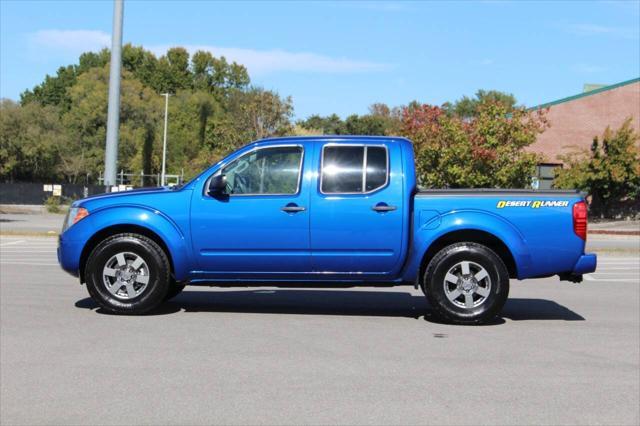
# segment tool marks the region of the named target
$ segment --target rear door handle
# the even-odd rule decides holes
[[[388,212],[396,210],[397,208],[396,206],[388,205],[385,203],[379,203],[372,207],[372,211],[373,210],[377,212]]]
[[[293,203],[290,203],[280,209],[283,211],[289,213],[294,213],[301,212],[307,210],[303,207],[297,205]]]

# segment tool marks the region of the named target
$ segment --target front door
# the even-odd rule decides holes
[[[311,242],[313,270],[320,273],[339,276],[347,275],[355,279],[364,274],[381,275],[388,274],[400,266],[403,243],[403,219],[405,215],[403,200],[403,181],[400,145],[385,141],[378,143],[330,143],[318,148],[320,158],[319,183],[311,192]]]
[[[192,242],[201,272],[210,276],[220,275],[229,278],[252,278],[264,275],[282,278],[292,273],[309,271],[310,267],[308,184],[303,178],[305,168],[311,156],[304,151],[313,144],[302,143],[296,145],[264,146],[251,150],[225,165],[214,174],[225,174],[227,182],[226,194],[215,196],[207,194],[207,183],[201,194],[194,194],[191,214],[192,226]]]

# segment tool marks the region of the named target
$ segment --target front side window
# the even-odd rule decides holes
[[[302,148],[297,146],[281,147],[266,148],[253,151],[237,159],[222,169],[222,174],[226,175],[227,183],[226,192],[230,195],[296,194],[298,190],[303,152]]]
[[[365,146],[331,145],[324,147],[322,161],[321,192],[329,194],[334,193],[364,193],[371,192],[386,185],[388,178],[388,157],[386,147],[376,146]]]

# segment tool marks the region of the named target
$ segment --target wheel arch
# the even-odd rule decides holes
[[[81,253],[80,259],[79,270],[81,283],[85,281],[85,270],[87,261],[89,256],[95,247],[102,241],[110,236],[125,233],[132,233],[142,235],[152,240],[162,248],[168,258],[171,270],[171,274],[175,279],[175,265],[172,253],[168,246],[162,237],[152,230],[146,227],[135,224],[118,224],[103,228],[92,235],[84,246]]]
[[[489,232],[476,229],[462,229],[449,232],[442,235],[433,241],[424,253],[421,260],[418,278],[419,282],[422,283],[423,277],[428,264],[439,251],[448,246],[455,243],[467,242],[471,242],[484,245],[496,253],[502,260],[507,268],[510,278],[516,278],[518,274],[516,261],[511,251],[502,239]]]

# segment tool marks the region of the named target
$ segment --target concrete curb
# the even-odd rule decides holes
[[[588,234],[612,235],[636,236],[640,236],[640,231],[629,231],[619,230],[621,231],[615,230],[588,230]]]

